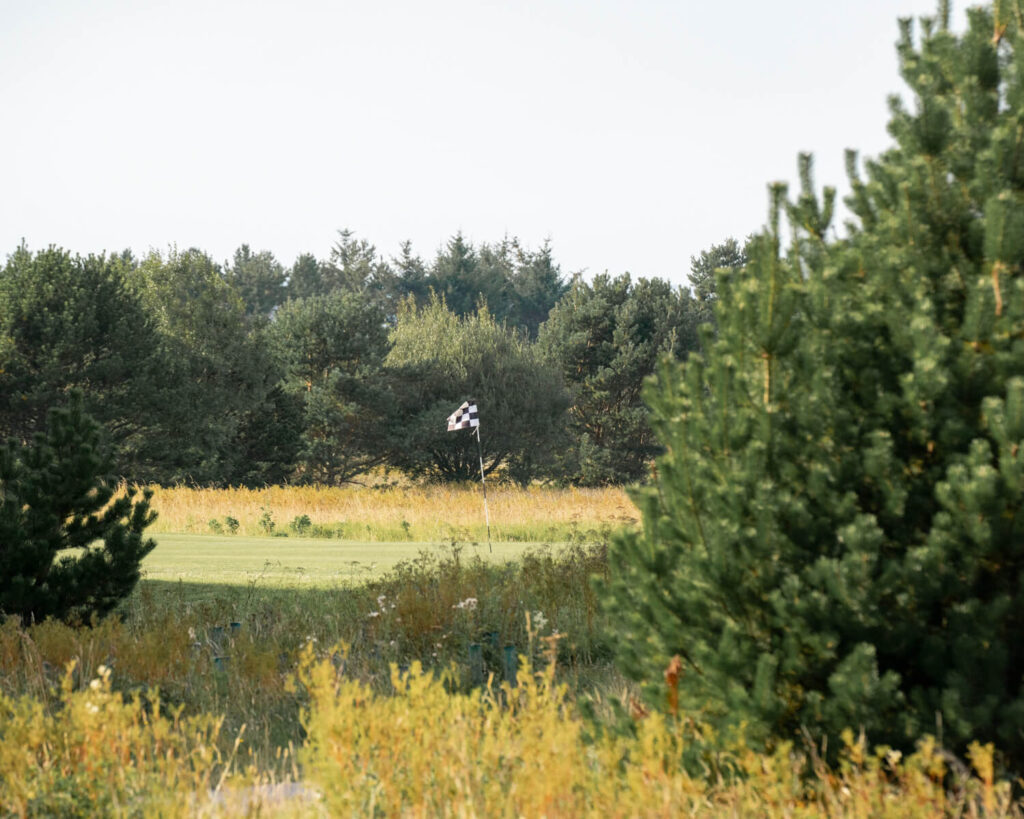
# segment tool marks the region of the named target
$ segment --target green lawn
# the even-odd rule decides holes
[[[319,587],[332,586],[362,580],[382,573],[399,562],[415,558],[423,551],[450,550],[450,544],[422,542],[367,542],[291,537],[287,538],[172,534],[155,534],[157,546],[143,562],[143,577],[150,580],[175,581],[241,585],[251,584]],[[489,554],[487,544],[465,545],[463,555],[498,561],[513,559],[539,543],[501,542],[493,544],[493,554]]]

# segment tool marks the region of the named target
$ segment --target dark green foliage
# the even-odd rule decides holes
[[[740,246],[735,239],[730,237],[723,242],[713,246],[690,259],[691,271],[689,278],[691,290],[694,300],[695,321],[699,324],[714,321],[714,310],[716,298],[716,273],[720,270],[736,270],[745,267],[749,260],[748,249],[752,237],[748,237],[744,245]]]
[[[359,293],[338,289],[328,295],[289,302],[281,308],[267,334],[268,343],[284,373],[283,389],[290,403],[299,407],[296,416],[301,426],[301,445],[298,454],[299,476],[302,480],[328,484],[342,483],[384,461],[389,445],[396,405],[382,364],[388,349],[384,307],[378,302],[364,300]]]
[[[248,316],[268,317],[286,298],[286,276],[284,268],[269,251],[253,253],[247,244],[243,244],[235,252],[232,263],[225,265],[225,277],[241,298]]]
[[[489,312],[499,324],[523,331],[531,338],[535,338],[540,325],[566,290],[566,284],[546,242],[538,252],[524,248],[516,238],[506,238],[500,242],[475,247],[458,232],[438,254],[425,277],[420,275],[420,269],[403,255],[402,292],[416,297],[418,305],[426,304],[430,291],[437,293],[452,312],[461,317],[472,315],[481,303],[486,304]]]
[[[332,249],[328,263],[323,266],[324,293],[339,291],[361,295],[363,301],[383,310],[393,316],[400,293],[398,280],[390,265],[380,257],[374,246],[364,239],[356,239],[350,230],[341,230],[337,241]]]
[[[540,326],[548,319],[550,312],[568,289],[568,285],[563,278],[559,267],[554,261],[550,244],[546,242],[538,251],[526,251],[514,239],[512,245],[515,254],[516,264],[510,277],[516,312],[508,317],[509,323],[524,330],[531,339],[536,338]]]
[[[400,282],[400,292],[405,296],[412,296],[418,304],[426,303],[430,295],[429,271],[421,258],[414,253],[411,242],[405,240],[400,247],[400,255],[393,259],[392,263]]]
[[[719,278],[718,337],[684,366],[666,364],[648,398],[665,455],[658,461],[659,485],[636,495],[644,514],[644,534],[619,539],[611,551],[608,600],[614,608],[619,656],[623,670],[648,684],[653,703],[665,704],[658,682],[674,654],[684,659],[679,706],[722,727],[745,724],[753,741],[792,737],[800,728],[832,737],[844,727],[865,728],[871,741],[905,746],[940,727],[945,741],[960,751],[969,740],[993,741],[1014,770],[1024,770],[1024,533],[1020,523],[1024,492],[1024,178],[1019,162],[1024,124],[1024,42],[1013,18],[974,8],[961,38],[933,21],[917,46],[906,23],[899,49],[905,79],[915,94],[914,112],[895,102],[890,130],[897,142],[859,177],[851,157],[853,225],[848,240],[827,242],[834,192],[814,196],[809,157],[801,158],[801,193],[794,203],[776,185],[770,228],[752,243],[748,268]],[[793,242],[782,256],[779,220],[787,215]]]
[[[294,300],[324,294],[327,289],[324,279],[323,265],[311,254],[302,254],[297,259],[289,272],[286,287],[287,298]]]
[[[560,473],[566,480],[586,486],[639,481],[648,473],[649,463],[659,449],[649,425],[648,410],[640,398],[644,379],[653,372],[658,358],[665,354],[683,356],[696,346],[694,305],[687,292],[659,279],[631,279],[628,274],[613,278],[605,274],[588,283],[578,276],[541,329],[538,343],[545,356],[560,370],[571,392],[568,444],[561,451]]]
[[[303,398],[279,385],[270,389],[263,399],[241,414],[232,444],[224,456],[221,483],[234,486],[258,487],[285,484],[290,481],[300,459],[303,431]]]
[[[179,481],[222,484],[238,473],[234,465],[241,435],[253,414],[263,408],[279,378],[273,363],[259,343],[259,336],[250,332],[244,303],[209,256],[194,248],[183,252],[173,250],[165,257],[152,252],[132,274],[132,285],[158,329],[161,374],[148,396],[153,404],[160,407],[165,420],[158,434],[149,435],[140,445],[139,464],[133,478],[169,483]]]
[[[139,562],[156,545],[141,534],[156,516],[149,509],[149,494],[115,496],[116,484],[107,475],[111,464],[101,445],[100,426],[83,412],[81,396],[75,394],[68,407],[50,412],[46,431],[37,433],[27,447],[11,440],[0,452],[0,613],[19,617],[26,623],[51,617],[87,623],[95,616],[103,616],[132,591],[139,578]]]
[[[395,441],[387,462],[411,473],[448,480],[478,480],[481,474],[476,440],[466,431],[448,433],[445,419],[466,399],[476,399],[480,408],[484,469],[488,474],[501,467],[511,479],[526,483],[553,458],[560,421],[567,403],[559,373],[543,361],[533,345],[496,322],[484,306],[474,314],[460,319],[436,296],[424,307],[419,309],[411,299],[401,306],[386,365],[401,416],[394,426]]]
[[[143,438],[158,431],[165,417],[164,409],[152,396],[163,369],[155,324],[137,295],[127,289],[126,276],[134,265],[130,257],[78,257],[56,247],[33,253],[22,245],[0,271],[0,435],[26,442],[44,426],[47,410],[72,389],[81,389],[87,409],[102,423],[115,450],[115,466],[120,475],[132,474]]]
[[[487,247],[480,253],[458,232],[438,254],[433,264],[428,282],[432,289],[457,316],[472,315],[481,301],[499,315],[505,312],[509,303],[508,282],[509,265],[503,254],[493,252]]]

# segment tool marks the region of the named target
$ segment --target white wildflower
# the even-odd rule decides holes
[[[370,611],[367,616],[371,618],[379,617],[381,612],[377,611]]]
[[[538,632],[544,630],[548,622],[543,612],[538,610],[533,612],[532,617],[532,621]]]
[[[470,597],[452,606],[453,608],[469,610],[471,611],[476,609],[478,602],[477,598],[473,597]]]

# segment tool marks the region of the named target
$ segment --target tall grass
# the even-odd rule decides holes
[[[553,656],[541,672],[525,661],[517,683],[453,693],[447,677],[426,672],[417,662],[405,673],[392,666],[388,693],[352,676],[330,656],[319,660],[312,642],[304,648],[291,688],[309,696],[302,720],[308,734],[291,776],[304,778],[303,801],[267,803],[263,792],[245,786],[273,780],[239,764],[234,755],[241,732],[226,755],[221,750],[222,719],[209,713],[189,718],[143,694],[127,698],[114,691],[108,669],[79,686],[69,665],[49,710],[31,696],[0,696],[0,816],[245,816],[268,815],[517,817],[528,816],[663,817],[667,816],[860,817],[1019,817],[1024,815],[1009,782],[995,780],[992,746],[972,745],[969,756],[973,771],[959,763],[951,770],[948,755],[929,737],[907,759],[884,747],[870,753],[864,740],[847,732],[839,766],[830,770],[811,746],[801,749],[785,742],[769,754],[756,754],[737,740],[730,749],[707,752],[706,732],[683,715],[650,715],[636,721],[634,733],[620,735],[597,732],[579,717],[569,688],[559,682]]]
[[[578,715],[567,687],[559,683],[554,662],[536,674],[527,660],[515,689],[508,683],[470,693],[452,693],[444,680],[416,666],[404,673],[392,668],[392,692],[385,696],[340,673],[333,663],[317,660],[309,649],[302,660],[298,677],[310,692],[311,703],[303,719],[310,736],[301,754],[306,776],[322,790],[329,814],[341,816],[468,816],[491,817],[550,816],[634,817],[639,816],[820,817],[1022,816],[1020,803],[1013,800],[1010,782],[994,782],[991,746],[972,746],[973,777],[964,766],[951,776],[944,751],[929,737],[906,759],[885,747],[871,754],[864,739],[845,734],[840,767],[830,770],[811,746],[802,750],[787,742],[768,755],[753,752],[739,740],[726,751],[708,751],[706,731],[682,715],[664,717],[651,715],[637,721],[632,735],[596,734]]]
[[[525,651],[527,615],[543,625],[543,635],[560,632],[564,669],[582,688],[609,679],[608,653],[590,577],[607,571],[603,545],[529,551],[515,563],[496,565],[463,555],[459,547],[424,554],[368,583],[351,587],[301,589],[265,587],[256,582],[247,587],[143,581],[116,617],[81,630],[50,621],[25,628],[12,618],[0,627],[0,693],[27,695],[51,708],[66,666],[73,662],[75,684],[84,686],[102,666],[113,670],[114,689],[126,694],[157,690],[165,707],[183,707],[185,715],[218,714],[223,719],[220,753],[227,755],[234,737],[246,726],[239,760],[281,774],[289,765],[279,757],[279,749],[301,744],[303,732],[298,719],[304,696],[285,685],[305,645],[329,646],[341,642],[352,646],[345,661],[347,673],[382,691],[390,690],[390,662],[406,667],[417,661],[435,673],[456,666],[468,673],[468,647],[472,643],[485,645],[482,658],[486,670],[500,670],[505,644]]]
[[[457,547],[440,554],[435,550],[357,587],[305,590],[144,582],[116,617],[84,629],[49,622],[25,627],[11,618],[0,626],[0,816],[294,815],[584,816],[1023,816],[1007,783],[995,780],[992,748],[975,745],[970,755],[974,776],[927,738],[906,760],[888,749],[869,752],[866,740],[848,734],[839,767],[828,769],[813,749],[784,744],[764,756],[737,742],[722,752],[685,713],[665,718],[634,708],[632,732],[605,731],[582,713],[611,714],[610,697],[628,702],[632,693],[607,662],[603,621],[589,578],[608,571],[602,543],[528,552],[517,562],[500,566],[465,557]],[[252,784],[302,782],[306,801],[270,804]],[[506,645],[518,659],[515,671],[504,664]],[[318,805],[307,799],[313,789],[323,795]]]
[[[362,540],[409,540],[431,542],[450,540],[482,540],[485,533],[482,494],[479,485],[431,485],[376,489],[364,487],[287,487],[212,489],[154,486],[153,507],[160,515],[150,531],[195,534],[234,530],[237,534],[256,536],[277,533],[338,536]],[[488,488],[488,498],[492,535],[496,540],[563,541],[574,533],[635,524],[639,513],[622,489],[557,489],[537,487],[521,488],[501,485]],[[294,522],[309,519],[296,530]],[[229,518],[237,522],[237,529],[230,525]]]

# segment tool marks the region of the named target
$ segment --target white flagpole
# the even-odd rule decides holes
[[[480,436],[480,428],[477,424],[476,431],[476,436],[478,444],[478,449],[480,464],[481,476],[481,480],[483,488],[483,494],[489,551],[491,553],[493,553],[493,548],[491,542],[491,536],[489,522],[489,515],[487,501],[486,486],[484,472],[484,467],[482,455],[482,446]]]

